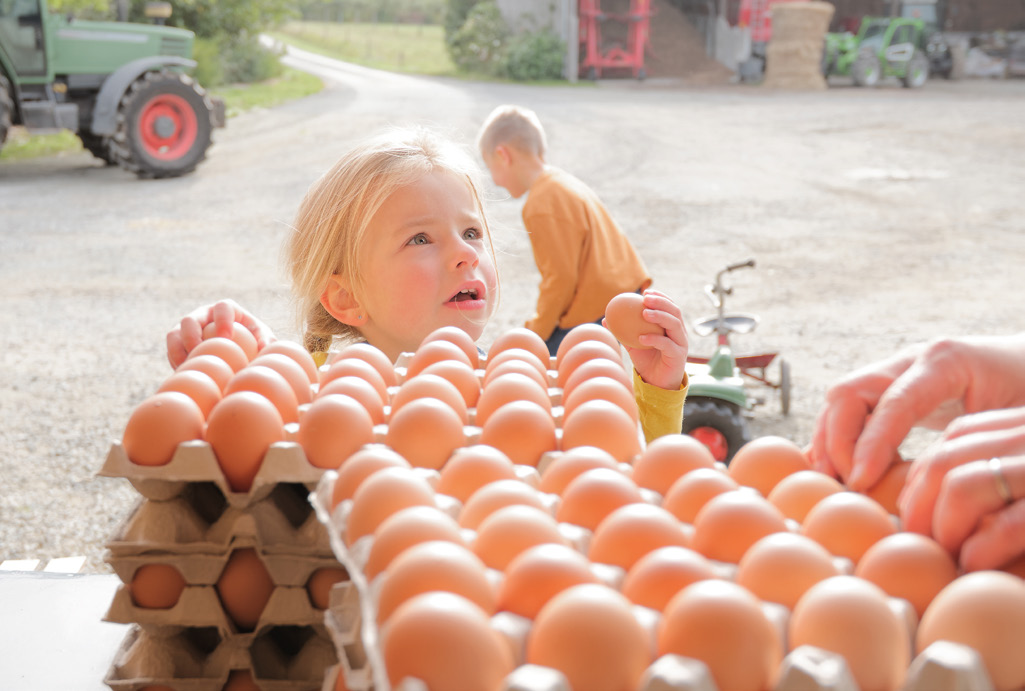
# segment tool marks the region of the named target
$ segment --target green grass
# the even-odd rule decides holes
[[[268,108],[318,92],[323,86],[320,79],[307,73],[286,67],[281,76],[259,83],[227,86],[209,89],[210,94],[224,99],[229,118],[242,112],[255,108]],[[17,127],[12,129],[0,153],[0,161],[13,161],[65,153],[74,153],[82,150],[81,142],[75,134],[69,131],[64,131],[53,134],[43,134],[29,135],[23,128]]]
[[[276,39],[303,49],[355,64],[390,71],[433,76],[456,76],[457,71],[449,56],[444,42],[443,27],[436,25],[294,21],[271,33]]]

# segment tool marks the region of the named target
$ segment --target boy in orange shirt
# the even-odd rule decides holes
[[[641,292],[653,282],[639,255],[597,196],[587,185],[568,173],[545,163],[546,135],[535,113],[522,107],[507,105],[496,108],[486,120],[479,133],[477,145],[496,185],[504,188],[515,198],[528,194],[522,210],[522,216],[541,277],[536,313],[525,325],[546,340],[550,353],[554,355],[563,338],[572,327],[589,322],[601,323],[606,306],[611,298],[622,292]]]

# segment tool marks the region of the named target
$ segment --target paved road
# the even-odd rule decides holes
[[[669,80],[540,87],[396,76],[293,52],[288,62],[323,76],[328,88],[304,100],[232,118],[195,174],[174,180],[142,181],[81,154],[0,165],[0,479],[0,558],[88,555],[87,569],[102,570],[102,545],[137,498],[122,481],[94,478],[112,439],[119,437],[130,410],[168,374],[162,337],[184,312],[217,297],[234,296],[288,338],[297,335],[278,251],[294,209],[310,184],[356,139],[385,125],[425,121],[471,143],[481,119],[499,103],[515,102],[534,107],[548,127],[552,162],[575,172],[597,189],[638,246],[661,288],[676,297],[691,318],[708,311],[700,288],[724,264],[755,256],[759,268],[737,278],[732,307],[761,315],[759,330],[737,345],[743,350],[779,349],[794,366],[794,411],[783,419],[773,396],[754,418],[756,432],[783,434],[805,444],[826,383],[852,367],[934,334],[1021,329],[1025,311],[1020,266],[1025,249],[1022,161],[1025,155],[1025,82],[931,82],[920,92],[889,85],[869,92],[843,86],[816,93],[770,92],[751,87],[688,88]],[[537,277],[518,217],[520,203],[493,192],[492,216],[502,278],[502,304],[483,340],[523,321],[535,299]],[[694,351],[708,350],[709,343],[694,338]]]

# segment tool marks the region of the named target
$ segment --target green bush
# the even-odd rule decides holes
[[[473,7],[463,25],[452,37],[448,44],[449,51],[453,61],[459,69],[469,72],[497,76],[505,72],[505,48],[510,31],[496,3],[489,0]]]
[[[509,78],[519,81],[530,81],[560,79],[563,77],[563,61],[566,49],[565,42],[550,29],[518,35],[508,42],[504,72]]]
[[[223,36],[216,38],[196,38],[193,57],[198,62],[195,74],[197,81],[206,88],[228,84],[260,82],[281,75],[283,70],[278,53],[260,44],[257,37],[246,34],[236,36]]]
[[[462,28],[466,21],[470,12],[473,8],[481,0],[447,0],[444,16],[444,33],[446,44],[450,43],[457,32]]]
[[[217,86],[225,83],[224,78],[224,73],[221,62],[219,45],[216,40],[207,38],[195,38],[192,58],[197,62],[194,75],[199,84],[206,88]]]

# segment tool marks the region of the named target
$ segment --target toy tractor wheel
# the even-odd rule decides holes
[[[0,149],[6,140],[8,134],[12,126],[13,120],[14,103],[11,94],[10,83],[2,73],[0,73]]]
[[[780,375],[779,386],[781,411],[784,416],[789,415],[791,398],[791,372],[789,362],[781,358],[780,361]]]
[[[211,141],[213,105],[204,91],[188,76],[168,70],[147,72],[133,83],[122,98],[118,111],[116,131],[111,140],[110,152],[118,165],[143,177],[158,178],[178,176],[191,172],[204,158]]]
[[[878,56],[870,50],[863,50],[855,59],[851,67],[851,72],[856,86],[873,87],[879,82],[881,74],[881,65]]]
[[[715,459],[728,464],[737,450],[751,439],[748,428],[739,408],[735,405],[717,399],[700,397],[686,399],[683,418],[682,433],[692,436],[707,446]]]
[[[83,147],[97,158],[104,161],[109,165],[116,163],[110,149],[109,142],[109,138],[96,135],[90,132],[79,131],[78,136],[82,143]]]
[[[921,52],[916,50],[907,64],[905,74],[902,80],[905,87],[910,88],[921,88],[926,82],[929,75],[929,62],[927,57]]]

